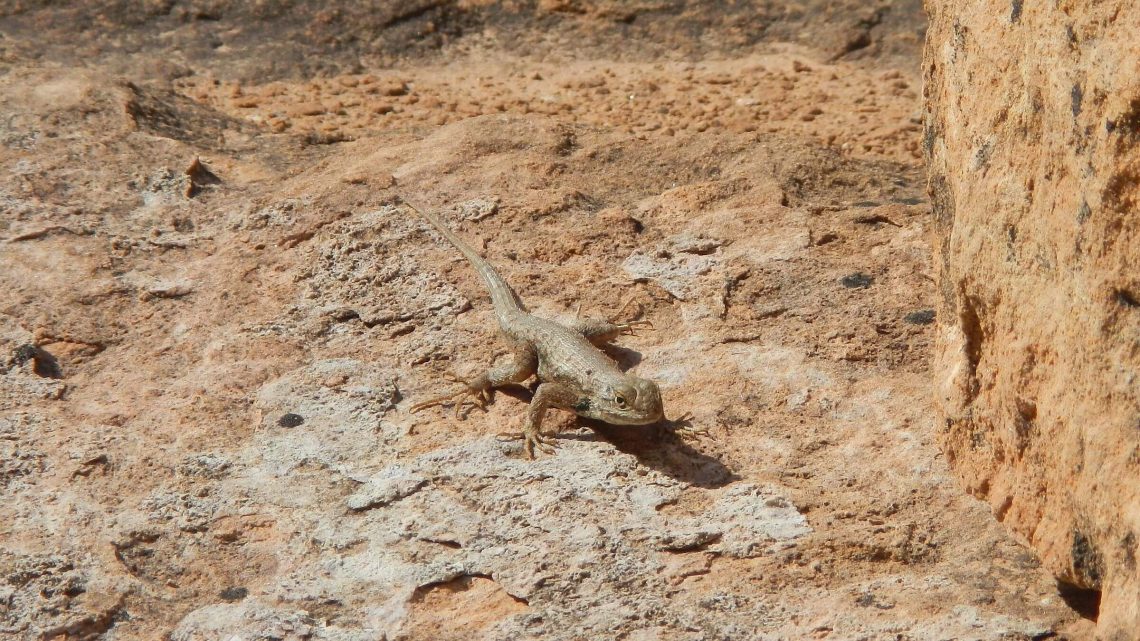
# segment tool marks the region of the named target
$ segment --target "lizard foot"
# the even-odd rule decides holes
[[[654,330],[655,328],[652,322],[648,320],[633,320],[617,323],[616,325],[622,335],[637,336],[636,332],[638,328],[649,330]]]
[[[540,433],[531,433],[523,432],[521,433],[501,433],[496,436],[502,440],[523,440],[523,452],[527,459],[533,460],[535,457],[535,449],[546,454],[554,454],[556,450],[556,445],[553,438],[545,436]]]
[[[459,399],[455,404],[455,415],[457,419],[466,417],[465,408],[477,408],[486,412],[486,405],[491,399],[491,388],[475,386],[448,372],[443,376],[450,381],[463,384],[466,388],[456,392],[427,400],[412,406],[409,412],[414,413],[427,408],[447,404],[452,401]],[[471,398],[462,398],[470,395]]]

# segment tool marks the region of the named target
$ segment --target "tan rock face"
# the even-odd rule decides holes
[[[950,463],[969,491],[989,502],[996,516],[1033,545],[1045,563],[1063,582],[1102,593],[1098,631],[1103,638],[1134,638],[1140,626],[1140,584],[1136,561],[1140,522],[1140,222],[1137,211],[1140,173],[1140,17],[1131,2],[1104,2],[1094,8],[1022,4],[974,3],[950,0],[927,2],[931,21],[925,57],[926,150],[936,220],[935,259],[941,305],[935,353],[936,388],[946,419],[942,440]]]

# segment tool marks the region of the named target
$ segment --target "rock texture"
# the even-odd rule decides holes
[[[928,369],[935,293],[927,240],[930,218],[921,169],[915,3],[610,1],[116,2],[8,2],[0,17],[0,421],[0,638],[22,641],[604,639],[705,641],[723,639],[1080,639],[1081,621],[1034,557],[955,484],[937,447]],[[715,438],[687,444],[656,427],[608,428],[552,413],[560,451],[532,462],[498,432],[518,431],[529,389],[505,390],[484,412],[407,411],[414,402],[454,389],[444,375],[482,369],[501,354],[486,293],[467,263],[397,203],[402,193],[436,209],[491,259],[536,313],[565,319],[575,315],[640,314],[656,326],[611,350],[621,365],[660,382],[670,417],[688,413]]]
[[[1135,639],[1140,626],[1140,289],[1140,16],[1132,2],[1003,4],[953,0],[928,2],[931,21],[925,61],[926,144],[935,217],[936,268],[940,301],[935,376],[946,423],[941,436],[950,464],[972,493],[988,501],[996,516],[1031,544],[1062,582],[1101,594],[1098,634],[1104,639]]]

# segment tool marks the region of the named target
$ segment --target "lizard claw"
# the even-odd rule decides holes
[[[536,447],[540,452],[547,454],[555,454],[555,446],[552,439],[544,436],[540,433],[531,433],[533,434],[524,433],[523,438],[524,442],[523,447],[524,453],[528,459],[533,460],[535,457],[535,451]]]
[[[526,458],[530,460],[535,459],[535,449],[546,454],[554,454],[556,450],[556,445],[552,438],[545,436],[540,433],[531,433],[523,432],[521,433],[500,433],[496,436],[501,440],[506,441],[523,440],[523,452]]]
[[[638,328],[650,330],[654,330],[655,328],[652,322],[648,320],[632,320],[616,324],[623,335],[636,336],[636,332]]]
[[[468,416],[469,412],[464,410],[478,409],[484,412],[487,412],[487,403],[489,400],[489,394],[484,390],[472,391],[468,390],[460,393],[461,394],[471,393],[472,398],[463,399],[455,404],[455,416],[457,420],[463,420]]]

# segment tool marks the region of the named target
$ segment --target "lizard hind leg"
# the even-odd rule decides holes
[[[651,330],[655,329],[653,323],[649,320],[640,318],[644,312],[644,308],[641,303],[636,302],[636,294],[630,296],[614,315],[608,320],[624,335],[631,335],[635,336],[637,328],[641,328]],[[636,312],[630,320],[620,320],[631,304],[636,304]]]
[[[635,336],[638,329],[654,329],[652,322],[648,320],[634,320],[622,322],[615,322],[599,319],[578,319],[571,325],[571,329],[580,334],[596,346],[601,347],[611,342],[620,335]]]
[[[617,323],[629,307],[636,302],[636,293],[626,299],[626,300],[613,315],[608,319],[612,322]],[[637,303],[637,311],[634,315],[635,318],[641,315],[643,311],[643,306],[639,303]]]
[[[471,407],[486,411],[486,405],[491,399],[492,387],[485,381],[488,376],[484,375],[470,381],[464,381],[455,375],[450,373],[444,375],[450,381],[464,384],[465,388],[452,393],[439,396],[413,405],[410,409],[411,414],[428,408],[447,404],[453,401],[458,401],[454,403],[456,418],[460,418],[464,408]]]
[[[413,406],[410,411],[414,413],[427,408],[447,404],[455,400],[456,418],[462,418],[462,411],[467,408],[477,408],[485,411],[495,388],[514,383],[521,383],[537,371],[537,354],[531,349],[517,349],[508,360],[491,368],[485,373],[467,382],[451,373],[444,374],[448,380],[464,385],[464,389],[424,401]]]
[[[648,320],[635,318],[642,313],[643,307],[637,302],[637,312],[634,319],[625,321],[619,320],[630,306],[635,303],[635,297],[630,297],[610,319],[586,318],[576,317],[570,326],[572,330],[580,334],[596,346],[602,347],[611,342],[619,336],[636,336],[639,329],[648,330],[654,330],[654,324]]]

